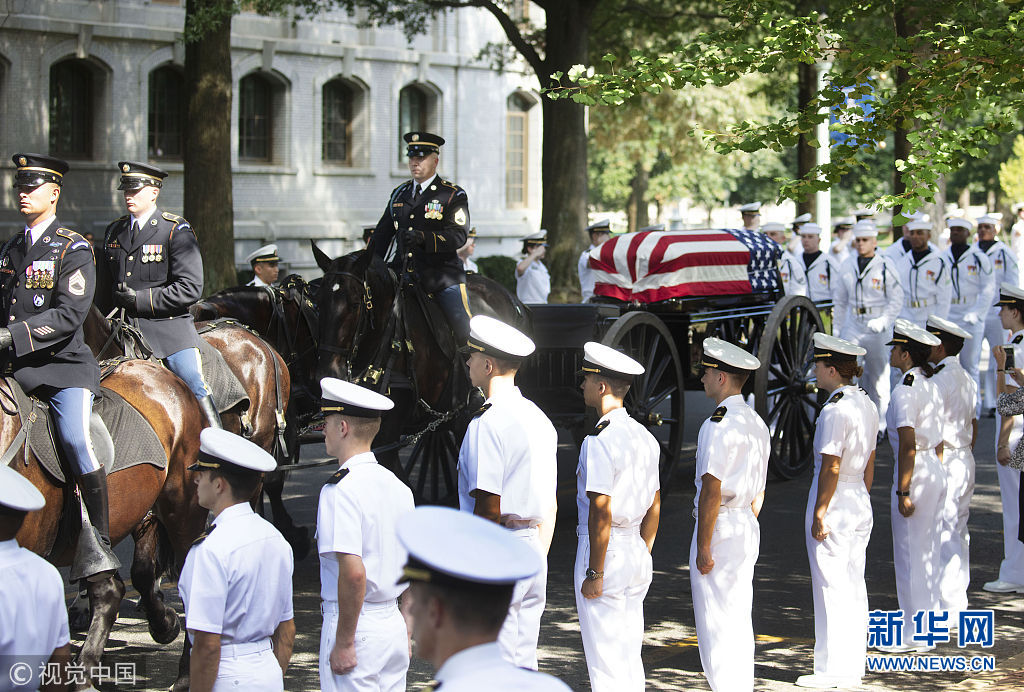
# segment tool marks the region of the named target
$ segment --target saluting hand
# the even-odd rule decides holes
[[[336,643],[332,649],[330,655],[329,660],[332,672],[337,675],[344,675],[353,671],[357,664],[357,660],[354,642],[346,646]]]

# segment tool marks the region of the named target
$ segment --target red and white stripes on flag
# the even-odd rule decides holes
[[[750,294],[752,290],[748,269],[750,250],[732,234],[723,230],[702,229],[681,231],[649,231],[615,236],[591,252],[589,265],[595,272],[595,294],[625,301],[653,302],[673,298],[694,296]]]

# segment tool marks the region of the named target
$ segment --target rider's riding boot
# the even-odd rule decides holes
[[[99,581],[109,576],[120,567],[120,562],[112,550],[109,534],[109,507],[106,471],[102,467],[96,471],[80,475],[77,480],[88,517],[88,522],[83,516],[83,524],[75,563],[82,576],[90,581]]]
[[[208,395],[198,399],[200,407],[207,420],[209,427],[214,428],[222,429],[223,427],[220,416],[214,403],[212,395]]]

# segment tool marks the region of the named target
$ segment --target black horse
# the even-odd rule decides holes
[[[385,417],[374,447],[380,459],[411,487],[418,502],[451,503],[457,498],[456,460],[468,417],[465,413],[472,393],[464,361],[442,311],[414,284],[402,286],[381,258],[361,250],[332,260],[313,243],[314,256],[324,275],[317,298],[320,318],[319,375],[346,379],[386,393],[395,401],[395,408]],[[499,283],[473,273],[467,283],[471,313],[489,315],[529,332],[529,310]],[[404,461],[397,454],[402,433],[415,430],[413,449]]]

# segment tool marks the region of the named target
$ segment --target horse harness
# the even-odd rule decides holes
[[[312,352],[315,356],[318,351],[318,320],[312,302],[303,295],[290,296],[283,289],[270,286],[265,286],[260,288],[267,293],[271,308],[271,315],[266,331],[268,336],[275,333],[283,335],[283,339],[287,346],[287,354],[283,354],[287,366],[291,366]],[[301,352],[298,349],[296,335],[300,319],[304,321],[312,342],[311,346]],[[289,325],[284,308],[284,303],[286,299],[294,300],[298,310],[294,325]],[[282,339],[278,339],[279,344]]]

